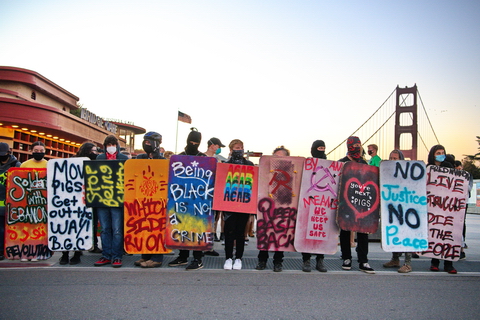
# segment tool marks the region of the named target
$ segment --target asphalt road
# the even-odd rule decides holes
[[[467,219],[467,260],[453,263],[460,273],[453,275],[443,272],[436,273],[428,271],[429,259],[423,258],[412,260],[413,272],[401,275],[395,270],[382,268],[382,264],[390,259],[390,254],[383,251],[378,243],[370,243],[369,262],[376,271],[374,276],[359,272],[355,264],[351,271],[342,271],[339,255],[326,256],[327,273],[312,272],[307,274],[301,271],[301,255],[297,253],[286,253],[283,272],[273,273],[270,260],[266,271],[254,270],[257,252],[254,239],[250,240],[244,260],[244,269],[237,271],[226,271],[222,269],[224,259],[222,245],[215,242],[215,248],[222,256],[204,258],[205,268],[197,271],[185,271],[184,267],[169,268],[166,264],[176,256],[165,255],[165,267],[151,269],[144,269],[132,266],[138,256],[125,256],[123,268],[93,267],[93,261],[99,258],[98,254],[85,253],[79,266],[60,266],[58,252],[52,259],[39,263],[0,262],[0,319],[212,319],[453,319],[479,319],[480,312],[480,216],[468,214]]]

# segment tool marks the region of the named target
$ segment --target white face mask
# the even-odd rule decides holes
[[[110,146],[106,148],[106,150],[109,154],[113,154],[117,152],[117,148],[114,146]]]

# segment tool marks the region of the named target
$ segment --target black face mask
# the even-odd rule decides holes
[[[153,152],[154,150],[152,146],[150,145],[146,145],[146,143],[143,147],[144,151],[148,154],[154,153]]]
[[[186,154],[189,155],[196,155],[198,154],[198,150],[199,144],[195,145],[189,142],[186,147],[185,150]]]
[[[314,158],[326,159],[325,151],[321,151],[314,149],[316,150],[312,150],[311,153]]]
[[[45,153],[32,153],[33,157],[36,161],[39,161],[43,159],[45,155]]]
[[[6,154],[7,155],[0,156],[0,162],[4,162],[8,160],[6,159],[9,159],[10,155]]]
[[[91,153],[87,156],[91,159],[89,160],[96,160],[96,159],[98,155],[99,154]]]

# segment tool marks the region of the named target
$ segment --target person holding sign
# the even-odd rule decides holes
[[[198,150],[198,148],[201,142],[202,136],[200,132],[196,128],[192,127],[190,132],[187,138],[187,145],[184,150],[178,155],[203,156],[207,156]],[[194,260],[186,267],[186,270],[197,270],[203,268],[204,266],[202,261],[203,251],[193,251],[193,256]],[[189,250],[179,250],[179,256],[168,264],[171,267],[183,265],[188,265]]]
[[[123,205],[119,207],[99,207],[97,211],[102,230],[101,234],[102,252],[102,256],[98,261],[94,263],[94,266],[101,266],[109,264],[112,264],[113,267],[118,268],[122,266],[122,259],[124,251],[123,240],[123,214],[124,216]],[[96,160],[126,160],[129,158],[120,152],[120,146],[115,135],[108,135],[104,141],[105,153],[98,155]]]
[[[147,153],[137,155],[136,159],[165,159],[162,155],[161,148],[160,146],[162,142],[162,135],[156,132],[148,132],[144,135],[142,144],[143,150]],[[134,266],[139,266],[143,268],[153,268],[160,267],[163,262],[163,254],[141,254],[141,259],[134,262]]]
[[[45,145],[43,142],[39,141],[35,141],[31,146],[32,150],[32,156],[34,157],[24,162],[19,166],[22,168],[47,168],[47,162],[44,158],[46,151]],[[23,258],[19,261],[24,262],[26,262],[30,260],[28,259]],[[38,260],[38,259],[31,259],[30,261],[35,262],[39,261]]]
[[[283,265],[284,251],[274,251],[273,262],[274,266],[273,271],[276,272],[281,272],[283,269]],[[258,256],[258,263],[255,269],[258,270],[265,270],[269,256],[269,255],[267,250],[259,250]],[[275,149],[273,153],[274,156],[290,156],[290,151],[282,146]]]
[[[0,260],[4,260],[4,250],[5,218],[5,208],[6,192],[6,188],[5,184],[7,179],[7,171],[12,167],[20,167],[21,164],[15,156],[10,154],[10,146],[4,142],[0,142]]]
[[[400,268],[400,259],[399,259],[402,253],[398,252],[392,252],[392,256],[391,260],[382,265],[386,268],[398,268],[399,266],[398,272],[401,273],[408,273],[412,271],[411,262],[412,256],[412,252],[405,252],[405,261],[404,265]],[[400,150],[396,149],[392,151],[391,152],[389,156],[389,160],[393,161],[404,160],[404,156],[402,152]]]
[[[250,214],[237,212],[224,212],[224,216],[225,222],[224,226],[225,238],[225,248],[226,260],[224,264],[224,270],[240,270],[242,267],[242,259],[244,251],[245,241],[245,228]],[[231,155],[229,159],[226,163],[228,163],[253,166],[254,164],[250,161],[244,158],[244,146],[242,141],[238,139],[235,139],[230,142],[229,146]],[[236,244],[235,260],[233,260],[233,253],[234,241]]]
[[[429,151],[427,167],[433,165],[442,167],[453,168],[453,166],[450,162],[446,161],[446,155],[445,148],[441,145],[434,145]],[[457,270],[453,266],[453,262],[448,260],[444,260],[444,271],[445,271],[451,274],[457,274]],[[430,271],[438,272],[439,270],[440,260],[432,257]]]
[[[357,242],[358,244],[356,249],[359,265],[359,269],[364,272],[371,274],[375,273],[374,269],[368,264],[368,234],[365,233],[357,232]],[[358,163],[367,164],[367,163],[362,157],[362,147],[360,139],[355,136],[350,136],[347,140],[347,156],[337,161],[344,162],[353,161]],[[340,242],[342,258],[343,260],[342,269],[350,271],[352,262],[351,245],[350,239],[351,231],[341,229],[340,234]]]
[[[324,140],[317,140],[312,143],[311,149],[311,154],[313,158],[327,159],[325,152],[326,148]],[[311,253],[302,253],[302,259],[303,263],[302,270],[304,272],[311,272]],[[321,272],[328,272],[324,264],[324,254],[317,254],[316,259],[316,264],[315,269]]]

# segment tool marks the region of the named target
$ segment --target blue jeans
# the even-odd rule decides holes
[[[97,209],[98,217],[101,225],[102,233],[101,231],[102,253],[103,257],[110,260],[118,259],[122,259],[124,248],[123,225],[124,220],[123,207],[109,207],[105,208],[103,207]]]

